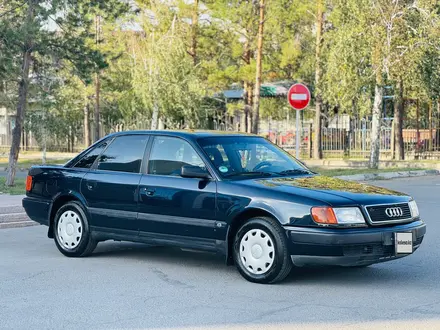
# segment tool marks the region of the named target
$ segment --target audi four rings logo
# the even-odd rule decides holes
[[[386,215],[389,217],[399,217],[403,215],[403,210],[399,207],[393,207],[391,208],[387,208],[385,211]]]

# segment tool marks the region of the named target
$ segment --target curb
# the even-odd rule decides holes
[[[17,167],[16,172],[28,172],[30,168],[18,168]],[[6,167],[0,167],[0,171],[5,172],[9,171],[8,170],[8,168]]]
[[[354,181],[359,181],[382,180],[386,180],[398,178],[418,177],[423,176],[436,175],[440,175],[440,170],[419,170],[417,171],[406,171],[392,172],[374,173],[360,174],[352,175],[334,176],[337,178],[345,180]]]
[[[23,228],[24,227],[36,226],[39,225],[39,224],[31,220],[27,220],[29,221],[8,222],[4,223],[0,223],[0,229]]]

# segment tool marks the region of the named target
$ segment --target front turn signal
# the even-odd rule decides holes
[[[32,184],[33,180],[32,176],[28,175],[26,179],[26,191],[29,192],[32,188]]]
[[[311,210],[311,214],[313,219],[316,223],[323,224],[329,224],[331,225],[338,224],[338,222],[335,214],[333,208],[329,207],[313,207]]]

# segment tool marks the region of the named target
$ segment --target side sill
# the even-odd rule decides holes
[[[92,237],[98,241],[113,240],[128,241],[148,244],[157,245],[172,246],[210,252],[215,252],[221,254],[225,254],[226,243],[225,241],[186,236],[173,235],[158,233],[144,232],[116,229],[105,228],[92,226],[91,229],[92,233]]]

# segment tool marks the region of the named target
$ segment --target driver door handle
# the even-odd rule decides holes
[[[153,188],[142,188],[141,190],[141,194],[143,194],[147,196],[153,196],[155,193],[155,189]]]

